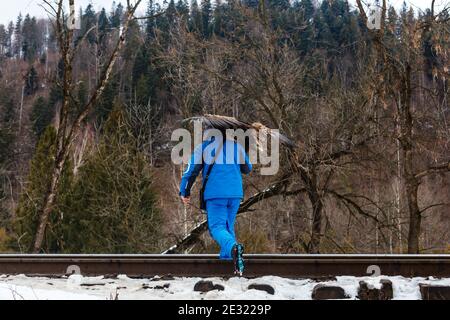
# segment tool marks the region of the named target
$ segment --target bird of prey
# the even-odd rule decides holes
[[[228,129],[233,129],[235,130],[240,129],[244,130],[253,129],[256,135],[255,140],[258,144],[258,134],[261,132],[267,136],[269,135],[273,138],[278,138],[281,144],[282,144],[290,149],[294,149],[296,145],[293,141],[282,134],[269,128],[258,122],[253,123],[249,123],[241,121],[233,117],[218,115],[210,114],[206,114],[202,116],[196,116],[186,119],[182,122],[189,122],[200,121],[205,129],[217,129],[224,132]]]

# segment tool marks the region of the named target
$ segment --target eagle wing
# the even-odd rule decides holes
[[[205,129],[212,129],[212,128],[224,131],[227,129],[244,129],[242,130],[253,129],[258,132],[262,131],[270,135],[275,138],[279,139],[280,143],[291,149],[295,148],[296,144],[290,139],[284,135],[265,126],[260,123],[255,123],[251,124],[246,122],[241,121],[233,117],[218,115],[210,114],[206,114],[202,116],[197,116],[185,119],[183,122],[201,121]]]
[[[218,115],[208,114],[204,114],[206,115],[188,118],[183,121],[186,122],[201,121],[205,128],[206,129],[212,129],[212,128],[220,130],[233,129],[243,129],[245,130],[253,127],[248,123],[243,122],[233,117]]]

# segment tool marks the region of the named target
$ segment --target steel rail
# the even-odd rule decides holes
[[[214,276],[230,276],[232,268],[231,262],[218,260],[217,255],[196,255],[124,254],[113,255],[105,254],[43,254],[39,255],[15,254],[0,254],[0,274],[24,274],[32,276],[63,276],[72,273],[80,273],[87,276],[95,276],[99,275],[112,276],[120,274],[125,274],[131,277],[150,277],[158,275],[189,276],[203,277]],[[450,277],[450,255],[369,255],[365,254],[353,255],[344,255],[324,254],[314,255],[292,254],[281,255],[261,254],[247,254],[246,259],[246,266],[245,277],[254,277],[271,275],[295,278],[321,278],[342,275],[360,276],[377,275],[415,277],[419,276]]]

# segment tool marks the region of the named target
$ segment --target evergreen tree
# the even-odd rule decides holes
[[[210,35],[210,24],[212,12],[211,0],[202,0],[201,2],[201,6],[202,26],[202,33],[205,38],[208,38]]]
[[[0,87],[0,252],[6,252],[8,240],[5,227],[9,226],[9,222],[10,214],[7,206],[6,201],[10,196],[6,190],[5,185],[6,187],[10,178],[7,172],[13,161],[13,143],[14,139],[13,124],[13,116],[14,104],[9,92]]]
[[[106,41],[108,33],[111,27],[110,22],[107,16],[106,12],[107,11],[103,8],[100,13],[98,19],[98,36],[100,45],[101,45],[104,49],[106,45]]]
[[[36,69],[32,66],[27,73],[27,74],[25,78],[25,85],[24,94],[28,96],[34,94],[39,88],[39,80],[38,75]]]
[[[175,2],[175,0],[170,0],[166,9],[166,14],[165,14],[169,23],[174,21],[174,19],[177,19],[177,12]]]
[[[110,119],[106,124],[104,135],[95,152],[87,156],[86,163],[79,169],[77,178],[73,176],[70,162],[64,169],[58,198],[53,212],[50,216],[49,227],[46,232],[43,251],[56,253],[61,252],[84,253],[101,252],[108,253],[153,252],[158,246],[161,221],[161,217],[156,205],[156,200],[152,185],[152,178],[144,156],[137,151],[133,139],[125,128],[121,112],[117,111],[111,114]],[[38,213],[36,209],[43,200],[42,196],[50,183],[50,169],[53,164],[54,145],[57,131],[49,125],[41,137],[31,164],[27,188],[19,203],[14,224],[15,237],[12,243],[16,250],[27,251],[31,248],[38,221]]]
[[[169,43],[169,32],[174,19],[178,19],[179,13],[174,1],[170,1],[167,9],[165,17],[150,18],[146,20],[145,29],[145,40],[144,44],[139,46],[139,49],[135,57],[132,69],[132,73],[131,94],[130,99],[136,103],[141,105],[145,105],[150,101],[157,101],[156,91],[166,92],[163,79],[165,70],[155,58],[160,54],[157,47],[166,47]],[[159,6],[152,1],[149,0],[146,15],[151,17],[160,12]],[[134,54],[136,46],[135,45],[132,49]],[[157,32],[158,34],[158,39],[155,38]]]
[[[97,124],[99,125],[103,124],[108,117],[113,108],[115,99],[116,99],[119,84],[118,77],[115,77],[109,81],[98,103],[94,109],[94,116]],[[87,97],[87,91],[84,86],[79,92],[79,96],[83,99],[83,97]]]
[[[183,20],[187,21],[189,16],[189,6],[187,2],[187,0],[178,0],[176,4],[176,10]]]
[[[402,20],[406,19],[407,14],[408,10],[408,7],[406,1],[403,1],[402,6],[400,10],[400,16]]]
[[[31,57],[32,51],[31,45],[29,42],[30,38],[29,35],[31,27],[31,19],[29,15],[30,14],[27,14],[23,22],[22,31],[22,42],[21,46],[22,56],[24,60],[29,61],[30,55]]]
[[[433,39],[433,30],[424,30],[423,35],[423,42],[422,47],[425,60],[425,72],[429,80],[433,80],[433,73],[439,65],[439,56],[434,47],[436,39],[437,38]],[[431,12],[429,9],[425,14],[427,19],[431,19]]]
[[[142,45],[136,57],[133,67],[132,75],[133,81],[132,85],[133,91],[132,99],[138,104],[145,105],[147,104],[149,100],[153,100],[156,99],[155,93],[158,80],[158,73],[156,69],[155,65],[151,58],[151,44]]]
[[[115,109],[106,124],[103,136],[97,147],[87,158],[84,165],[80,169],[72,189],[64,194],[71,194],[60,207],[65,214],[61,226],[63,241],[60,252],[107,253],[145,253],[154,252],[158,247],[161,231],[161,216],[156,204],[156,199],[153,187],[151,173],[144,157],[136,149],[132,137],[128,134],[123,121],[123,116],[121,110]]]
[[[388,10],[387,19],[387,32],[390,37],[388,37],[392,40],[394,36],[395,37],[399,36],[399,18],[397,13],[394,7],[390,6]]]
[[[315,9],[314,10],[314,5],[312,0],[301,0],[298,4],[299,7],[302,11],[305,20],[308,21],[313,17]]]
[[[0,126],[0,167],[3,167],[9,159],[12,151],[13,135],[10,128],[1,128]]]
[[[120,27],[123,15],[123,7],[121,3],[119,3],[116,7],[115,2],[113,2],[112,13],[111,11],[110,20],[111,27],[116,29]]]
[[[217,35],[221,36],[222,38],[224,35],[224,25],[223,21],[224,9],[221,0],[217,0],[214,7],[213,12],[212,32]]]
[[[49,97],[46,99],[43,97],[38,97],[34,103],[32,110],[30,114],[30,120],[32,124],[33,131],[37,138],[39,138],[45,130],[51,123],[55,115],[56,108],[56,104],[62,99],[62,95],[61,90],[57,85],[53,85],[50,89]]]
[[[7,31],[4,25],[2,24],[0,24],[0,60],[6,56],[7,50]]]
[[[102,33],[106,33],[110,26],[110,24],[105,8],[102,8],[98,18],[98,24],[99,32]]]
[[[50,95],[49,93],[48,103],[50,107],[51,108],[55,109],[57,103],[61,101],[62,101],[62,91],[60,87],[56,84],[53,84],[50,89]]]
[[[77,97],[77,102],[79,107],[86,105],[88,97],[88,90],[85,82],[83,81],[82,80],[79,84],[78,88]],[[78,109],[77,112],[79,111]]]
[[[34,134],[39,138],[44,131],[51,122],[53,117],[54,112],[44,97],[38,97],[34,103],[30,117]]]
[[[6,87],[6,88],[1,87],[0,90],[0,124],[4,127],[10,127],[12,124],[14,120],[14,116],[15,104],[12,91],[11,88]]]
[[[336,31],[339,37],[339,43],[340,47],[343,47],[350,52],[355,53],[354,49],[356,49],[354,45],[358,39],[359,35],[359,30],[357,24],[357,17],[350,12],[350,8],[347,0],[341,0],[337,2],[338,9],[336,9],[338,17],[335,25]]]
[[[149,0],[147,8],[146,14],[149,18],[145,20],[145,28],[146,40],[153,39],[155,35],[156,25],[156,20],[153,16],[157,13],[157,9],[155,5],[153,0]]]
[[[138,47],[139,48],[142,42],[141,29],[139,24],[136,20],[130,22],[129,27],[127,33],[127,42],[122,55],[125,61],[129,61],[131,65],[132,64],[134,59],[135,59],[137,52],[136,52]]]
[[[92,27],[96,26],[97,22],[97,18],[92,4],[89,4],[86,8],[82,16],[81,17],[81,24],[80,37],[81,37],[87,33]],[[92,44],[96,42],[96,37],[95,32],[91,32],[87,35],[86,39],[88,43]]]
[[[21,13],[17,18],[14,30],[14,38],[13,51],[13,55],[16,57],[21,58],[22,46],[22,21],[23,19]]]
[[[14,127],[14,112],[15,106],[12,91],[8,88],[1,87],[0,90],[0,230],[4,226],[4,222],[9,216],[7,208],[5,208],[3,200],[7,198],[6,192],[3,188],[8,180],[9,179],[7,171],[13,163],[13,143],[15,138]],[[2,241],[0,238],[0,248],[2,245]]]
[[[320,10],[314,17],[315,40],[319,46],[323,47],[327,45],[333,46],[333,40],[331,32],[329,26],[325,17],[328,13],[329,9],[327,4],[324,5],[323,3],[327,3],[327,1],[323,1]]]
[[[13,43],[12,43],[14,32],[14,25],[12,21],[8,24],[7,35],[7,57],[12,57],[13,55]]]
[[[191,5],[191,11],[189,23],[189,28],[191,31],[195,31],[201,33],[202,31],[202,17],[201,12],[198,5],[197,0],[192,0]]]
[[[54,127],[48,126],[40,139],[31,163],[26,189],[21,197],[17,208],[16,217],[14,222],[15,240],[12,245],[16,250],[22,252],[31,250],[39,218],[39,214],[38,210],[44,200],[44,195],[50,186],[51,180],[51,169],[54,164],[54,159],[56,136],[56,131]],[[55,206],[55,212],[50,215],[49,227],[47,228],[45,238],[44,252],[58,252],[61,246],[61,233],[58,229],[64,214],[58,210],[58,206]],[[71,175],[70,164],[64,169],[60,185],[60,201],[64,200],[63,190],[69,190],[72,177]]]
[[[27,14],[23,22],[22,31],[22,55],[23,59],[31,63],[33,62],[41,51],[42,43],[40,43],[41,36],[38,33],[38,28],[35,16],[32,18]]]
[[[314,30],[315,32],[314,23],[314,8],[313,4],[311,0],[302,0],[294,2],[292,9],[293,15],[293,20],[294,21],[290,22],[291,27],[288,32],[294,44],[296,49],[300,52],[300,54],[304,55],[310,51],[314,45]],[[298,32],[299,28],[302,31]]]
[[[10,90],[3,90],[3,88],[0,88],[0,167],[5,164],[10,157],[12,150],[12,144],[14,136],[13,131],[14,114],[14,110],[15,104]]]
[[[174,0],[170,0],[169,3],[163,0],[163,3],[166,7],[165,14],[159,16],[155,18],[155,24],[160,32],[159,31],[160,40],[163,45],[167,44],[169,36],[171,29],[178,17]],[[155,6],[157,12],[159,12],[159,6]]]

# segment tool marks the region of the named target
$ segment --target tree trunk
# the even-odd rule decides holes
[[[418,188],[419,184],[414,171],[413,164],[413,137],[412,133],[413,121],[411,111],[411,67],[407,65],[404,78],[401,86],[399,112],[399,135],[398,139],[400,143],[401,152],[400,163],[402,174],[402,182],[405,193],[405,198],[409,213],[408,254],[419,254],[419,240],[421,229],[421,213],[418,204]]]
[[[44,205],[42,213],[39,221],[38,228],[36,232],[34,245],[33,250],[34,253],[38,253],[41,251],[46,229],[51,211],[52,211],[55,203],[57,193],[57,189],[62,172],[65,163],[65,159],[64,157],[56,164],[52,174],[52,179],[49,192],[46,195],[44,199]]]
[[[50,188],[44,197],[44,200],[35,237],[33,252],[38,253],[41,251],[46,229],[51,211],[52,211],[55,203],[59,182],[68,154],[71,141],[66,139],[66,134],[68,123],[70,95],[72,87],[72,80],[73,68],[70,57],[72,51],[71,44],[73,36],[73,30],[69,29],[67,32],[67,38],[65,40],[60,40],[60,46],[64,64],[63,83],[63,100],[59,116],[59,123],[57,131],[55,157],[55,164],[52,171]],[[69,5],[73,5],[73,0],[71,0]],[[58,16],[58,23],[60,23]]]
[[[310,240],[308,244],[308,253],[313,254],[320,253],[320,246],[322,234],[322,223],[323,201],[318,189],[317,185],[316,176],[314,172],[315,168],[310,168],[312,173],[311,175],[307,172],[304,169],[300,168],[300,174],[302,179],[306,186],[308,197],[311,203],[312,209],[312,222],[310,236]]]
[[[321,198],[316,189],[311,191],[307,193],[312,204],[313,211],[312,220],[311,236],[310,241],[308,245],[308,253],[312,254],[316,254],[320,253],[320,246],[322,234],[322,219],[323,203]]]
[[[421,231],[421,214],[418,205],[417,197],[418,189],[418,185],[416,181],[411,181],[411,180],[406,183],[407,200],[409,212],[409,222],[408,245],[408,253],[413,254],[417,254],[420,252],[419,247],[419,239]]]

